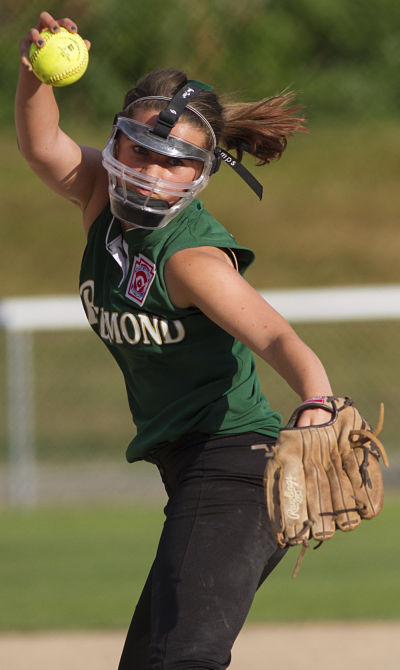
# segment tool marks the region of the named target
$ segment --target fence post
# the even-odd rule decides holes
[[[8,418],[9,470],[9,496],[11,504],[26,507],[34,506],[37,501],[37,485],[34,438],[34,407],[33,378],[32,331],[6,329],[7,385]]]

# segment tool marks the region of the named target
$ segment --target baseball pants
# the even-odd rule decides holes
[[[224,670],[230,663],[232,646],[245,621],[256,591],[287,551],[278,548],[267,519],[263,490],[264,450],[251,450],[250,445],[258,443],[274,444],[274,439],[258,433],[222,436],[193,435],[161,448],[152,460],[158,467],[168,495],[164,525],[155,559],[132,619],[119,665],[119,670]]]

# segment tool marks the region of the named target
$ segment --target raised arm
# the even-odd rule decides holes
[[[106,176],[101,164],[101,151],[90,147],[79,146],[74,140],[61,130],[59,123],[59,111],[52,87],[41,83],[33,73],[28,56],[30,44],[33,42],[40,47],[40,32],[47,28],[53,32],[57,32],[61,25],[72,32],[78,31],[75,22],[67,18],[56,21],[48,12],[42,12],[36,27],[31,29],[20,42],[21,62],[15,102],[15,120],[20,151],[31,168],[47,186],[61,196],[75,203],[83,210],[85,223],[90,224],[106,201]]]

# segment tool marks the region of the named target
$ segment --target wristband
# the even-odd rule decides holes
[[[300,407],[307,404],[312,403],[324,404],[326,401],[326,397],[328,396],[316,396],[305,400],[300,403],[299,407]]]

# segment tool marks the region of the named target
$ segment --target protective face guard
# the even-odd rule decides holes
[[[207,186],[210,175],[217,171],[222,161],[231,168],[251,187],[261,200],[262,194],[262,186],[234,156],[216,146],[216,138],[213,130],[207,119],[188,103],[202,90],[211,88],[203,84],[191,80],[172,98],[156,96],[136,100],[131,106],[145,100],[166,101],[166,106],[159,114],[154,128],[126,116],[127,112],[116,116],[111,137],[103,152],[103,165],[108,172],[110,205],[113,215],[132,226],[150,229],[162,228],[174,218]],[[201,173],[196,180],[186,183],[155,178],[129,167],[116,159],[116,139],[118,131],[124,133],[129,139],[153,152],[172,157],[198,161],[204,164]],[[209,133],[212,145],[209,151],[170,134],[185,108],[201,120],[205,130]],[[165,198],[179,198],[171,206]],[[138,189],[146,190],[146,195],[140,193]]]
[[[206,164],[214,158],[213,154],[205,149],[181,139],[175,135],[170,135],[165,138],[159,136],[154,133],[154,129],[147,125],[126,117],[118,116],[115,125],[120,130],[131,140],[152,151],[164,155],[178,158],[201,161]]]
[[[108,172],[110,205],[112,213],[119,219],[134,226],[152,229],[164,227],[186,207],[208,183],[215,159],[214,153],[185,141],[173,135],[169,135],[165,138],[156,135],[153,128],[130,118],[118,116],[110,139],[103,152],[103,165]],[[130,140],[151,151],[166,156],[201,162],[203,167],[200,175],[195,181],[187,182],[159,179],[123,164],[116,157],[116,138],[119,131],[124,133]],[[165,199],[170,197],[179,199],[171,206]],[[137,189],[145,189],[149,194],[144,195]]]

